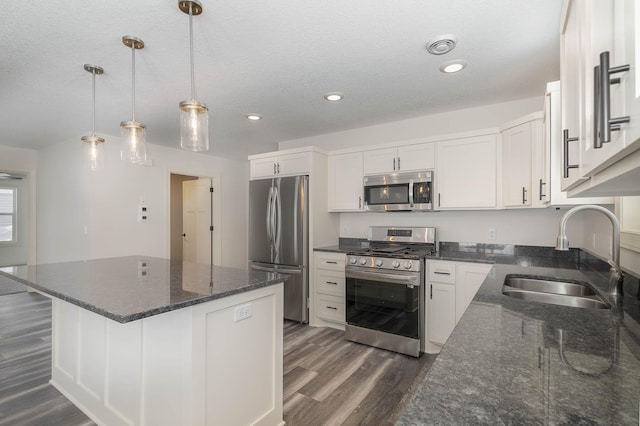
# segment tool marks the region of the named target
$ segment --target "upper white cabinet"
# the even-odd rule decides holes
[[[526,120],[526,122],[513,126],[502,131],[502,157],[503,179],[503,202],[505,207],[530,207],[532,204],[532,172],[533,160],[532,162],[534,128],[532,122]]]
[[[328,200],[329,211],[361,211],[363,208],[363,153],[361,152],[331,155],[328,157],[328,177],[329,181]]]
[[[638,0],[599,1],[595,0],[565,0],[561,38],[561,78],[563,90],[563,128],[569,131],[563,163],[563,176],[570,175],[563,187],[572,196],[640,195],[640,187],[637,183],[640,167],[640,92],[637,86],[640,79],[640,71],[636,68],[639,44]],[[580,152],[573,152],[577,145]],[[577,125],[577,130],[571,129]]]
[[[250,157],[250,179],[257,179],[271,177],[299,175],[310,173],[312,162],[312,151],[301,151],[303,152],[284,153],[272,153],[264,155],[256,155]]]
[[[593,197],[589,198],[581,197],[568,198],[566,192],[562,190],[564,150],[561,117],[561,86],[560,81],[547,83],[547,89],[545,97],[544,116],[544,158],[545,168],[543,181],[539,182],[539,187],[542,192],[540,197],[549,205],[556,206],[583,204],[613,204],[613,197]]]
[[[429,169],[433,169],[435,165],[435,149],[433,143],[426,143],[370,150],[364,152],[364,174],[367,175],[403,171],[412,171]]]
[[[445,141],[437,143],[437,160],[435,180],[437,189],[436,208],[442,210],[451,209],[489,209],[498,207],[497,192],[497,159],[498,147],[497,134],[486,135]]]

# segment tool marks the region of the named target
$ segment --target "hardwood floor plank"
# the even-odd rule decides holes
[[[303,368],[297,366],[288,373],[284,374],[283,381],[283,400],[288,398],[295,393],[297,393],[299,389],[312,380],[319,374],[314,371],[310,371]]]

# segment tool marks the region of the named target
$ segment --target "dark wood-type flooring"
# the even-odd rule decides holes
[[[288,426],[343,425],[388,425],[394,423],[408,399],[411,391],[424,376],[436,357],[426,354],[418,359],[346,341],[339,330],[310,327],[286,321],[284,331],[284,418]],[[55,425],[73,426],[95,424],[48,383],[51,372],[51,304],[48,298],[35,293],[22,293],[0,296],[0,426]]]

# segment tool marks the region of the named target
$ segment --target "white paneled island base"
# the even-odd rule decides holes
[[[283,284],[281,283],[125,323],[120,323],[57,298],[53,296],[52,357],[52,384],[99,425],[283,425],[283,341]]]

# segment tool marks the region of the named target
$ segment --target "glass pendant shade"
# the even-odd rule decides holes
[[[120,123],[121,131],[121,138],[120,155],[122,160],[130,162],[134,164],[138,164],[146,162],[146,127],[144,124],[134,121],[125,121]]]
[[[208,110],[207,106],[196,101],[184,101],[180,103],[180,141],[182,149],[192,151],[207,151],[209,147],[208,122]]]
[[[98,136],[93,135],[91,136],[84,136],[80,139],[85,142],[84,157],[85,167],[92,171],[101,170],[104,166],[104,139]]]

